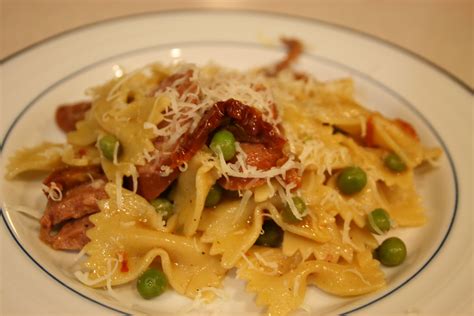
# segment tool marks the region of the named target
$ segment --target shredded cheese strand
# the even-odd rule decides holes
[[[257,260],[263,265],[273,270],[279,269],[278,268],[278,264],[275,262],[268,262],[262,255],[257,252],[255,252],[253,253]]]
[[[47,194],[48,199],[50,199],[57,202],[62,200],[63,196],[61,189],[59,188],[55,182],[51,182],[50,186],[49,187],[43,184],[42,187],[43,191]]]
[[[364,276],[357,270],[354,268],[344,269],[344,273],[350,273],[354,274],[360,278],[362,282],[368,286],[372,285],[371,284],[370,282],[366,280]]]
[[[238,220],[240,218],[242,218],[242,215],[253,193],[252,191],[248,190],[246,190],[241,200],[238,208],[236,212],[235,211],[235,216],[233,221],[234,225]]]

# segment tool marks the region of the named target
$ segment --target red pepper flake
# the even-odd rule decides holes
[[[121,267],[120,271],[124,273],[129,272],[128,262],[125,258],[121,263]]]
[[[87,151],[85,148],[80,148],[78,151],[79,157],[84,157],[82,156],[86,155]]]
[[[121,254],[122,261],[121,259],[121,266],[120,271],[124,273],[129,272],[129,270],[127,256],[126,252],[122,252],[120,253],[119,258]]]
[[[409,123],[401,119],[395,119],[394,122],[407,134],[412,137],[416,140],[420,140],[419,139],[418,135],[414,127]]]
[[[366,127],[366,133],[364,141],[365,141],[366,146],[372,147],[375,145],[374,142],[374,129],[373,116],[369,116],[367,120]]]

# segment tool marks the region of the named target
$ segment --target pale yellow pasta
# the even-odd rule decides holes
[[[241,207],[241,203],[238,201],[224,203],[212,210],[205,210],[201,221],[200,228],[203,232],[201,240],[203,242],[212,244],[211,251],[212,255],[222,255],[221,265],[227,269],[232,268],[245,252],[250,249],[257,239],[260,234],[263,221],[263,211],[266,205],[257,205],[250,200],[247,205]]]
[[[318,242],[326,242],[331,240],[331,228],[317,224],[318,220],[317,216],[317,212],[309,212],[314,216],[306,216],[303,220],[296,223],[287,223],[283,218],[279,210],[273,205],[269,205],[268,210],[271,215],[272,219],[281,227],[286,231],[308,238]]]
[[[89,146],[85,147],[80,147],[72,145],[67,145],[62,155],[62,160],[66,165],[75,166],[84,166],[100,164],[101,160],[99,151],[97,148]]]
[[[370,113],[370,112],[359,105],[353,98],[353,83],[351,79],[345,79],[337,80],[325,83],[315,82],[311,79],[303,83],[300,80],[299,87],[295,88],[294,86],[286,84],[286,80],[282,82],[285,78],[282,74],[277,81],[278,87],[294,97],[295,103],[299,108],[304,107],[306,113],[320,122],[335,125],[355,136],[359,136],[364,133],[364,125]],[[286,98],[282,98],[279,103],[285,103]],[[286,108],[286,103],[283,108]]]
[[[308,259],[312,255],[318,260],[324,260],[330,262],[338,262],[341,256],[348,262],[351,262],[353,257],[353,249],[350,245],[342,243],[342,240],[337,240],[324,243],[318,243],[311,240],[289,232],[285,232],[282,247],[282,251],[285,256],[291,256],[299,252],[304,260]]]
[[[210,153],[205,151],[200,151],[191,159],[187,165],[187,169],[181,174],[177,182],[176,189],[174,193],[174,197],[176,208],[180,210],[177,216],[177,231],[186,236],[191,236],[195,234],[199,224],[207,195],[211,187],[219,176],[215,161]]]
[[[125,176],[137,177],[135,165],[145,165],[145,157],[155,149],[151,140],[156,137],[155,132],[152,126],[158,124],[163,118],[162,112],[168,107],[170,101],[166,97],[156,98],[149,94],[148,89],[152,89],[152,83],[156,78],[164,75],[163,70],[156,66],[152,66],[155,76],[150,78],[140,73],[131,74],[129,78],[112,81],[91,91],[94,98],[94,106],[86,115],[85,119],[76,124],[76,130],[68,133],[67,137],[70,144],[81,146],[93,146],[104,134],[112,134],[121,142],[120,155],[120,163],[102,159],[101,164],[108,179],[115,182],[117,178]]]
[[[265,250],[255,247],[253,251],[249,253],[246,259],[239,262],[238,276],[248,282],[247,290],[257,294],[256,303],[261,306],[268,306],[268,315],[286,315],[291,311],[298,308],[304,299],[307,283],[316,285],[325,291],[342,296],[351,296],[367,293],[383,287],[385,283],[383,274],[378,268],[379,263],[371,258],[370,252],[365,251],[357,255],[357,264],[338,264],[320,260],[314,260],[302,261],[298,255],[286,256],[277,249]]]
[[[403,131],[403,129],[392,121],[384,118],[380,115],[373,115],[372,120],[374,131],[374,144],[378,145],[383,148],[390,149],[398,155],[411,167],[416,167],[428,158],[435,158],[442,154],[440,150],[435,151],[427,150],[421,145],[417,139]]]
[[[170,282],[171,286],[178,292],[193,298],[198,294],[196,290],[208,286],[215,287],[219,286],[225,271],[219,264],[219,258],[209,255],[209,246],[200,242],[196,238],[176,235],[165,231],[161,218],[149,204],[141,197],[129,191],[121,189],[122,207],[118,207],[116,201],[116,188],[109,183],[106,190],[111,198],[100,202],[101,212],[91,216],[91,220],[96,226],[87,233],[91,240],[84,249],[89,256],[83,266],[89,271],[86,281],[94,287],[103,287],[110,279],[110,285],[118,285],[130,282],[135,279],[148,268],[157,257],[161,258],[161,265]],[[125,260],[129,271],[124,271],[119,268],[111,269],[115,263],[120,267]],[[105,275],[109,275],[107,279],[94,283]]]
[[[316,242],[289,232],[285,232],[282,247],[283,253],[287,256],[291,256],[298,252],[299,252],[304,260],[308,259],[312,254],[318,260],[322,260],[330,262],[337,263],[341,256],[346,262],[350,263],[353,261],[354,253],[357,251],[362,251],[366,249],[375,249],[378,244],[375,238],[368,232],[354,225],[350,226],[350,230],[348,236],[351,242],[350,243],[344,242],[342,239],[341,228],[336,226],[333,232],[333,237],[331,241],[322,243]]]
[[[412,187],[406,188],[402,188],[398,186],[387,186],[383,184],[379,184],[379,190],[389,206],[387,209],[394,220],[401,226],[419,226],[425,223],[427,219],[420,198],[414,188],[414,182]]]
[[[248,261],[244,260],[239,261],[238,277],[247,281],[247,290],[256,293],[256,305],[268,307],[268,315],[286,315],[291,311],[298,308],[301,304],[305,296],[308,275],[318,268],[312,266],[313,261],[308,261],[300,264],[298,256],[292,257],[286,257],[280,251],[272,249],[266,251],[261,248],[255,248],[247,257]],[[267,262],[275,263],[276,267],[272,269],[258,260],[255,254],[257,254]]]
[[[99,126],[97,122],[94,118],[93,114],[90,110],[86,115],[84,120],[79,121],[76,125],[76,130],[71,131],[67,135],[67,140],[69,144],[79,146],[86,146],[95,144],[96,140],[100,133]]]
[[[60,144],[56,144],[45,142],[37,146],[29,148],[25,148],[17,151],[14,156],[10,157],[9,163],[6,167],[6,173],[5,175],[7,179],[11,179],[20,174],[27,171],[49,171],[62,166],[62,155],[64,151],[64,145]]]
[[[396,173],[392,172],[384,166],[383,157],[383,151],[379,149],[367,148],[359,145],[352,139],[346,138],[341,142],[347,149],[351,158],[351,162],[347,165],[357,165],[363,168],[371,179],[376,182],[378,181],[382,181],[388,185],[396,185],[405,188],[413,186],[412,177],[413,179],[413,174],[412,170],[402,173]]]
[[[286,103],[282,112],[283,124],[290,140],[290,145],[294,146],[293,150],[304,164],[306,169],[317,170],[318,174],[323,175],[326,171],[330,172],[333,170],[344,167],[350,164],[351,160],[348,149],[341,144],[344,138],[339,135],[333,135],[333,128],[322,124],[314,116],[310,116],[294,103]]]
[[[359,295],[372,292],[385,286],[385,281],[383,272],[379,268],[380,263],[373,259],[370,251],[366,251],[357,253],[355,265],[341,264],[337,264],[326,262],[320,262],[318,266],[319,272],[311,275],[308,281],[315,284],[324,291],[341,296],[350,296]]]

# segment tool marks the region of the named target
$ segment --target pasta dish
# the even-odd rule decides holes
[[[423,163],[436,160],[441,154],[441,149],[424,147],[411,124],[399,118],[388,118],[361,105],[354,99],[354,83],[350,78],[321,83],[308,73],[295,70],[292,65],[302,51],[302,45],[294,39],[283,39],[289,53],[280,63],[242,72],[211,64],[200,66],[184,63],[167,65],[153,64],[119,76],[106,83],[86,90],[90,100],[58,106],[55,119],[67,139],[65,143],[44,142],[35,147],[22,149],[10,158],[6,175],[9,180],[31,170],[49,172],[42,185],[47,201],[40,223],[39,238],[54,249],[79,251],[84,257],[74,277],[87,286],[104,289],[114,297],[114,287],[133,285],[144,299],[154,299],[169,288],[192,299],[210,303],[218,295],[224,279],[232,269],[247,284],[246,289],[256,295],[256,304],[265,307],[268,315],[285,315],[301,307],[308,285],[337,296],[355,296],[373,292],[386,286],[382,265],[389,267],[402,264],[411,251],[400,238],[383,236],[399,227],[421,226],[426,222],[425,212],[414,184],[414,169]]]

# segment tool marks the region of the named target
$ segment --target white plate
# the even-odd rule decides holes
[[[2,141],[2,175],[7,157],[19,148],[36,144],[43,140],[63,141],[64,137],[55,126],[53,118],[54,109],[59,104],[84,98],[84,88],[104,82],[112,76],[112,66],[118,64],[128,70],[154,61],[169,62],[178,59],[199,63],[214,61],[226,66],[243,69],[277,60],[285,52],[276,43],[280,35],[294,36],[306,43],[306,51],[297,66],[324,80],[350,76],[355,79],[358,100],[366,106],[391,116],[404,118],[415,125],[424,143],[443,147],[444,155],[438,168],[418,177],[418,187],[428,211],[429,223],[420,229],[408,229],[397,232],[408,243],[409,255],[405,265],[387,270],[388,288],[370,295],[346,299],[332,297],[312,288],[308,290],[305,303],[311,306],[311,313],[370,313],[469,314],[472,309],[472,214],[472,92],[464,85],[435,66],[401,49],[363,34],[317,21],[280,15],[232,11],[175,11],[166,13],[143,15],[108,21],[68,32],[30,48],[4,61],[1,68],[2,94],[0,134]],[[4,225],[0,225],[2,251],[1,268],[2,312],[22,314],[114,314],[121,312],[154,311],[161,314],[182,311],[191,302],[169,291],[157,300],[143,303],[139,309],[131,309],[106,297],[99,291],[88,289],[69,276],[64,267],[71,263],[73,255],[52,251],[37,239],[38,225],[35,221],[4,209],[2,213]],[[42,209],[45,203],[38,181],[4,181],[3,176],[0,193],[2,202],[27,205]],[[242,282],[229,280],[224,282],[231,301],[217,302],[212,306],[218,315],[258,313],[252,295],[244,293]]]

